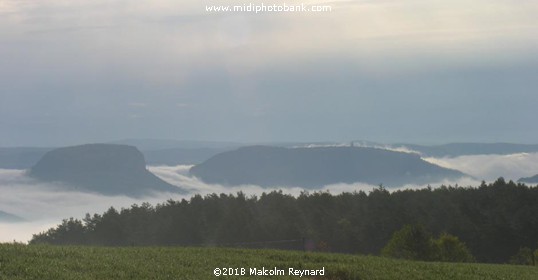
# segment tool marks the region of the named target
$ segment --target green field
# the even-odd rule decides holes
[[[93,247],[2,244],[0,248],[0,279],[223,279],[253,279],[257,278],[278,279],[519,279],[538,279],[538,267],[484,264],[462,264],[407,261],[368,256],[264,250],[213,248],[147,247]],[[250,275],[250,268],[264,268],[271,270],[275,268],[285,270],[285,276],[260,276]],[[324,269],[324,276],[289,276],[289,268],[300,269]],[[214,276],[214,268],[221,268],[221,272],[225,272],[227,268],[234,268],[233,273],[241,274],[241,268],[245,269],[244,276]]]

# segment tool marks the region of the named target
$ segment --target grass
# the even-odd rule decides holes
[[[464,264],[406,261],[370,256],[365,256],[266,250],[253,250],[218,248],[145,247],[97,247],[0,244],[0,279],[215,279],[223,278],[228,279],[300,279],[299,276],[288,276],[288,268],[307,269],[320,269],[325,266],[325,275],[320,277],[303,276],[301,279],[456,279],[538,279],[538,267],[485,264]],[[271,269],[275,267],[286,270],[286,276],[249,276],[249,269],[254,267]],[[246,268],[245,276],[214,276],[213,271],[217,268]]]

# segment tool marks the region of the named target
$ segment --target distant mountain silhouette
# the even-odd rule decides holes
[[[263,146],[251,146],[219,154],[202,163],[191,168],[190,173],[209,183],[217,183],[227,185],[254,184],[264,186],[299,186],[309,188],[314,188],[333,183],[349,183],[360,182],[372,184],[381,184],[391,187],[401,186],[407,184],[426,184],[448,179],[460,178],[466,175],[458,171],[444,168],[424,161],[416,154],[397,152],[374,148],[354,147],[287,148]]]
[[[523,183],[538,184],[538,174],[536,175],[535,175],[531,177],[530,177],[521,178],[517,181]]]
[[[79,190],[101,193],[107,195],[120,195],[139,196],[149,194],[155,191],[182,192],[180,188],[167,183],[148,171],[143,155],[137,148],[125,145],[103,144],[87,144],[87,145],[59,148],[46,153],[29,171],[30,177],[49,182],[60,182]]]
[[[19,222],[24,221],[24,219],[18,216],[0,210],[0,222]]]
[[[408,144],[394,144],[389,146],[396,147],[405,147],[418,152],[423,156],[434,157],[455,157],[465,155],[473,155],[496,154],[502,155],[518,153],[529,153],[538,152],[538,145],[534,144],[524,144],[502,143],[452,143],[448,144],[431,146]]]

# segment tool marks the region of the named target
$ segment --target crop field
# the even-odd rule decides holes
[[[214,279],[377,279],[538,279],[538,267],[485,264],[464,264],[408,261],[369,256],[317,253],[290,251],[214,248],[152,247],[97,247],[0,244],[0,279]]]

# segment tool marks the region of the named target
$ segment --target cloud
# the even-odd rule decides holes
[[[522,177],[528,177],[538,174],[538,153],[517,153],[519,154],[501,155],[469,155],[450,158],[424,158],[426,161],[445,167],[459,170],[474,177],[479,180],[491,181],[496,179],[499,177],[503,177],[508,180],[517,180]]]
[[[440,158],[432,157],[423,157],[422,159],[426,161],[446,168],[458,170],[475,178],[474,180],[469,178],[462,181],[458,181],[460,185],[466,185],[476,183],[478,179],[478,184],[482,180],[489,182],[493,181],[500,177],[510,180],[516,181],[523,177],[530,177],[538,174],[538,153],[516,153],[518,154],[498,155],[467,155],[455,157],[444,157]],[[375,148],[399,152],[420,154],[420,152],[408,148],[404,146],[395,146],[372,143],[354,142],[355,146]],[[310,144],[297,147],[316,147],[349,146],[349,143],[339,143],[335,144]],[[446,181],[441,183],[445,185],[457,183],[455,182]],[[405,186],[404,188],[413,187],[411,186]]]
[[[189,175],[189,170],[193,165],[179,165],[177,166],[153,166],[147,167],[150,171],[162,179],[172,184],[180,186],[187,189],[191,193],[197,193],[204,195],[214,193],[236,193],[240,191],[248,195],[258,195],[276,190],[280,190],[284,193],[296,196],[305,190],[305,188],[295,187],[277,186],[265,188],[255,185],[225,186],[217,184],[208,184],[195,177]],[[319,191],[328,191],[334,194],[339,194],[343,192],[348,192],[361,191],[368,192],[380,186],[357,182],[352,184],[339,183],[327,185],[318,189],[312,189],[306,190],[310,192]],[[456,180],[446,180],[430,184],[418,185],[408,185],[397,188],[389,188],[388,191],[393,191],[407,189],[416,189],[425,188],[429,186],[436,187],[443,185],[478,186],[481,182],[470,178],[464,178]]]
[[[360,145],[358,146],[369,147],[379,149],[381,149],[398,152],[405,153],[420,154],[420,152],[415,150],[413,150],[404,146],[397,146],[378,144],[372,144],[374,145],[368,144],[363,144],[365,145]]]
[[[381,144],[367,142],[359,141],[352,141],[352,142],[321,144],[308,144],[292,146],[292,148],[308,148],[331,147],[348,147],[352,145],[356,147],[362,147],[379,149],[393,151],[397,152],[406,153],[420,154],[420,152],[408,148],[404,146],[397,146]]]
[[[0,210],[21,217],[27,221],[20,223],[0,223],[0,242],[19,241],[28,241],[32,234],[40,232],[57,224],[63,219],[71,217],[82,219],[86,213],[102,213],[112,206],[118,209],[145,202],[149,202],[153,204],[161,203],[171,198],[175,200],[188,197],[165,193],[141,198],[134,198],[123,196],[104,196],[99,194],[71,191],[67,191],[59,185],[39,182],[25,176],[25,170],[6,170],[0,169],[0,205]]]
[[[532,141],[537,138],[535,130],[529,129],[536,114],[533,106],[535,82],[537,30],[538,22],[536,1],[520,1],[515,5],[504,0],[451,1],[395,0],[373,1],[305,1],[305,3],[334,5],[333,12],[321,14],[295,13],[254,14],[242,13],[205,13],[205,5],[237,4],[237,0],[215,1],[188,0],[184,1],[159,0],[150,2],[122,0],[38,1],[5,0],[0,3],[0,60],[10,67],[0,67],[0,83],[4,89],[0,94],[0,129],[6,134],[0,140],[0,145],[61,145],[137,137],[180,138],[186,136],[208,140],[259,141],[294,141],[326,139],[355,139],[361,134],[378,141],[454,141],[454,135],[466,135],[466,140],[499,139],[506,141]],[[495,114],[488,114],[491,107],[508,106],[519,110],[500,110]],[[440,136],[437,127],[442,127],[445,134]],[[144,107],[126,103],[147,103]],[[166,124],[181,128],[172,131]]]
[[[212,61],[220,63],[233,75],[240,75],[263,65],[270,65],[277,58],[303,59],[343,51],[351,57],[364,63],[373,57],[394,57],[425,53],[443,53],[437,59],[448,61],[468,52],[467,59],[487,51],[497,51],[501,48],[531,47],[530,42],[536,43],[535,28],[538,22],[534,14],[538,9],[538,5],[530,1],[521,1],[517,6],[502,0],[481,0],[470,3],[462,0],[448,1],[352,1],[328,4],[342,7],[326,14],[290,13],[258,14],[240,13],[205,13],[205,5],[238,5],[236,0],[201,2],[196,0],[178,1],[153,1],[149,3],[138,1],[27,1],[7,0],[0,10],[17,16],[0,19],[0,31],[9,38],[28,38],[43,43],[42,47],[46,54],[49,47],[57,48],[56,42],[34,35],[30,36],[25,33],[46,30],[57,30],[57,34],[49,36],[70,44],[63,44],[63,49],[87,55],[76,58],[91,58],[87,61],[107,59],[106,63],[132,73],[136,68],[144,78],[163,82],[186,75],[176,71],[191,66],[193,61],[213,65]],[[389,71],[400,66],[393,63],[387,68],[382,71]],[[501,42],[493,48],[485,48],[493,42]],[[304,1],[308,4],[319,4],[323,1]],[[184,67],[175,67],[169,62],[175,62]],[[176,70],[174,74],[166,74],[167,70]],[[95,52],[97,57],[87,57]],[[270,1],[280,5],[282,1]],[[378,61],[369,66],[377,66]]]
[[[264,192],[269,192],[273,190],[277,190],[284,189],[279,187],[269,188],[265,188],[255,185],[224,186],[217,184],[208,184],[193,176],[189,175],[189,170],[193,165],[179,165],[177,166],[152,166],[148,167],[149,171],[171,184],[183,187],[192,194],[199,194],[203,195],[215,193],[236,193],[240,191],[248,195],[258,195]],[[284,188],[286,193],[295,194],[299,194],[304,189],[300,188]]]

